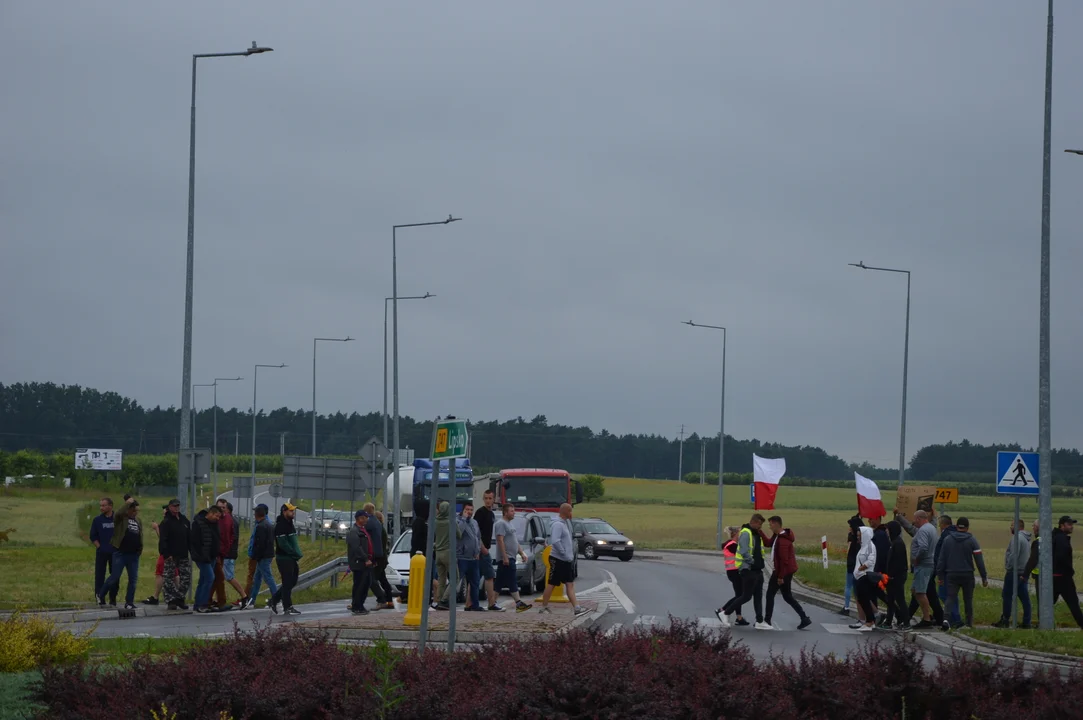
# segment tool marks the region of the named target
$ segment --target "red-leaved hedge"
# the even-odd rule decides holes
[[[41,717],[56,719],[105,720],[144,719],[167,708],[165,717],[252,720],[315,718],[390,718],[408,720],[446,717],[499,720],[635,718],[663,719],[823,718],[831,720],[878,720],[887,718],[1007,720],[1079,718],[1083,708],[1083,674],[1025,673],[1018,667],[961,659],[944,660],[929,670],[918,650],[906,645],[871,646],[844,659],[807,654],[757,664],[747,649],[732,642],[729,636],[708,633],[676,620],[669,629],[607,636],[583,631],[554,639],[511,642],[451,656],[437,649],[423,654],[386,648],[355,650],[339,648],[332,637],[266,629],[159,659],[136,659],[125,669],[81,666],[45,669],[38,697],[47,706]]]

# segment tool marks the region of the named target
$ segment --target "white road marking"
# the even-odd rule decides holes
[[[635,605],[625,593],[621,589],[615,577],[610,571],[606,570],[609,580],[610,590],[621,605],[625,612],[631,614],[635,612]]]
[[[822,623],[821,625],[827,632],[835,634],[847,634],[858,635],[862,634],[860,630],[852,629],[846,624],[842,624]]]
[[[721,621],[716,617],[699,617],[697,620],[698,625],[705,628],[719,628],[723,627]]]
[[[620,630],[623,624],[618,622],[613,624],[610,628],[608,628],[604,634],[607,637],[615,637]]]
[[[659,624],[659,616],[649,615],[639,615],[633,622],[633,626],[653,626]]]

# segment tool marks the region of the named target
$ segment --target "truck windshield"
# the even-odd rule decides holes
[[[563,503],[569,502],[569,482],[567,477],[527,476],[514,476],[504,478],[503,482],[507,484],[505,495],[508,502],[527,507],[556,507]]]
[[[473,499],[473,489],[472,485],[468,486],[460,486],[456,486],[456,503],[460,504],[465,501]],[[415,490],[415,498],[419,497],[427,501],[430,498],[431,484],[426,483]],[[441,483],[441,487],[446,487],[446,483]]]

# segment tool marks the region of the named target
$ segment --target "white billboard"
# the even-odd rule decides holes
[[[122,470],[122,449],[77,449],[75,453],[75,469],[102,470]]]

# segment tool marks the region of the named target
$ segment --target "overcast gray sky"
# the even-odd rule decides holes
[[[382,301],[391,291],[391,225],[461,216],[461,223],[400,234],[399,292],[439,297],[400,304],[402,411],[419,418],[448,412],[479,419],[533,416],[615,432],[717,433],[721,335],[679,325],[683,319],[729,326],[727,432],[737,437],[816,445],[849,459],[893,466],[897,457],[905,278],[846,267],[855,261],[913,270],[908,451],[949,438],[1036,443],[1042,108],[1046,17],[1044,4],[999,0],[872,2],[629,0],[539,3],[471,2],[11,2],[0,5],[2,83],[0,165],[0,382],[55,381],[117,391],[150,406],[180,403],[191,53],[243,50],[253,39],[276,49],[269,56],[201,60],[198,93],[194,382],[241,374],[247,381],[220,391],[221,404],[250,407],[252,363],[289,363],[260,377],[260,407],[310,407],[312,337],[350,334],[363,342],[320,346],[320,411],[380,408]],[[1083,140],[1083,8],[1061,1],[1057,19],[1053,131],[1053,442],[1078,447],[1083,421],[1081,245],[1083,158],[1062,153]]]

